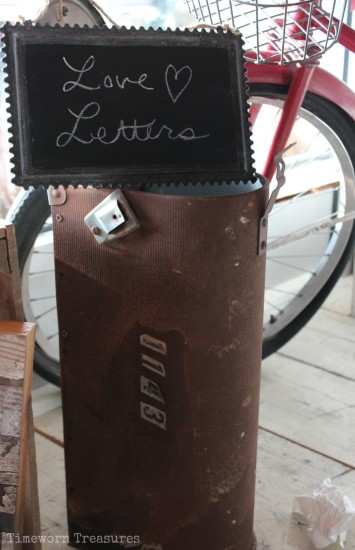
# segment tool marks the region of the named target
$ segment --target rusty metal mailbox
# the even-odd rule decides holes
[[[62,204],[52,206],[54,226],[58,306],[60,333],[69,529],[72,543],[80,546],[94,537],[121,537],[122,546],[168,550],[188,550],[199,548],[206,550],[250,550],[253,546],[253,513],[259,393],[265,255],[258,255],[259,222],[266,208],[268,191],[265,186],[253,191],[231,196],[207,197],[171,196],[125,190],[124,197],[140,226],[126,236],[102,245],[97,242],[98,223],[91,229],[82,221],[111,195],[112,190],[70,189],[60,191]],[[126,224],[130,214],[114,195]]]

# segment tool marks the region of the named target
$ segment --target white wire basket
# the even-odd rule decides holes
[[[273,0],[257,0],[251,1],[229,0],[185,0],[189,10],[200,22],[213,26],[229,26],[241,32],[245,42],[246,54],[246,60],[259,63],[280,65],[305,61],[320,56],[338,41],[340,30],[346,7],[347,0],[331,0],[324,2],[320,0],[294,1],[277,2]]]

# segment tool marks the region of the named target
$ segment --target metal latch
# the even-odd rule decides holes
[[[276,168],[276,176],[277,184],[276,188],[272,192],[264,214],[260,220],[259,227],[259,239],[258,254],[260,255],[266,252],[267,244],[267,234],[268,216],[272,209],[276,201],[279,192],[282,186],[285,184],[286,180],[284,173],[285,171],[285,163],[283,159],[282,155],[297,143],[292,143],[285,148],[274,157],[274,161]]]
[[[139,222],[129,205],[124,195],[120,189],[117,189],[96,206],[84,219],[85,222],[91,230],[96,240],[99,244],[110,243],[110,242],[124,237],[136,229],[140,227]]]

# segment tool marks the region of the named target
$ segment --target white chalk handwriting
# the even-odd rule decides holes
[[[147,73],[143,73],[135,80],[134,80],[127,76],[120,78],[117,74],[113,76],[107,75],[103,78],[103,82],[96,85],[90,85],[82,83],[83,76],[94,68],[95,62],[95,58],[91,55],[85,61],[81,68],[76,68],[71,65],[65,57],[62,58],[65,64],[69,69],[77,74],[77,80],[69,80],[63,84],[63,92],[69,92],[78,87],[84,90],[91,91],[99,90],[102,86],[108,89],[117,87],[119,89],[124,90],[127,84],[136,85],[145,90],[150,91],[154,91],[153,87],[144,84],[148,77]]]
[[[165,72],[165,81],[168,93],[174,104],[175,104],[180,97],[189,85],[192,79],[193,73],[191,67],[185,66],[178,70],[174,66],[169,64]]]
[[[140,124],[134,119],[132,124],[128,124],[123,120],[118,121],[116,132],[113,136],[109,136],[106,128],[102,126],[98,127],[95,131],[91,131],[85,136],[79,133],[80,129],[80,122],[84,120],[95,119],[99,114],[101,110],[100,104],[96,102],[90,102],[81,109],[80,113],[76,113],[70,109],[68,110],[75,120],[74,124],[71,131],[65,131],[58,135],[56,142],[57,147],[67,147],[73,140],[82,144],[87,145],[95,141],[105,145],[111,145],[115,143],[120,139],[128,141],[137,141],[142,142],[158,140],[159,138],[164,137],[172,141],[178,140],[187,141],[193,141],[208,138],[211,134],[197,135],[190,126],[181,130],[175,130],[164,124],[157,124],[156,118],[145,124]]]
[[[129,108],[132,121],[128,122],[120,117],[116,125],[107,111],[105,119],[110,120],[108,128],[102,125],[102,103],[87,100],[81,110],[68,107],[68,111],[73,118],[72,124],[69,130],[63,131],[56,137],[56,147],[63,148],[74,142],[86,145],[96,142],[106,146],[115,144],[119,141],[136,142],[144,142],[162,140],[189,142],[209,138],[209,133],[198,132],[187,124],[180,124],[180,128],[172,127],[172,123],[167,124],[155,114],[148,115],[145,122],[138,122]],[[83,95],[95,93],[99,90],[114,90],[122,92],[133,87],[152,93],[156,88],[152,86],[147,72],[143,72],[137,77],[126,76],[115,74],[106,74],[97,67],[94,55],[89,55],[82,64],[73,63],[63,56],[64,65],[76,76],[71,80],[67,80],[61,89],[66,94],[78,89],[83,90]],[[164,87],[174,106],[188,88],[193,78],[192,68],[188,65],[178,68],[169,63],[161,76],[160,85]],[[153,109],[157,111],[158,107],[153,105]],[[157,104],[161,98],[157,96]],[[87,121],[92,121],[89,125]]]

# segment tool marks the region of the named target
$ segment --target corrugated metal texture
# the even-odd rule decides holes
[[[68,189],[65,205],[53,207],[59,322],[60,326],[69,526],[73,543],[81,544],[75,533],[97,536],[139,537],[140,544],[130,547],[166,550],[250,550],[253,544],[253,514],[265,256],[257,256],[258,224],[267,202],[267,189],[230,197],[207,198],[162,196],[125,190],[125,195],[142,226],[110,248],[98,245],[83,221],[85,215],[109,194],[110,190]]]

